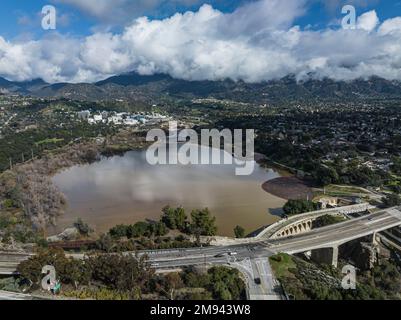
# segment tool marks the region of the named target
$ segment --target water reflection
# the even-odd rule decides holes
[[[139,220],[152,219],[158,219],[162,208],[168,204],[175,206],[183,205],[188,211],[197,208],[208,207],[216,217],[220,235],[232,235],[234,226],[240,225],[251,231],[278,219],[269,213],[269,210],[279,208],[283,205],[284,201],[263,191],[261,187],[262,183],[279,176],[275,171],[263,169],[256,165],[253,174],[249,176],[235,176],[235,165],[164,165],[152,166],[147,163],[145,151],[133,151],[127,153],[122,157],[105,158],[99,162],[89,165],[73,167],[55,176],[54,181],[67,197],[69,206],[65,215],[59,219],[59,230],[70,225],[77,217],[81,217],[99,232],[107,231],[112,226],[122,223],[133,223]]]

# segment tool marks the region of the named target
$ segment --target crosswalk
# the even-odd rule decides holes
[[[280,294],[278,294],[276,290],[278,283],[273,276],[271,268],[269,262],[267,258],[259,258],[253,259],[248,258],[236,263],[237,267],[245,272],[248,283],[249,291],[249,299],[254,300],[280,300],[281,298]],[[260,283],[256,283],[256,279],[260,279]]]

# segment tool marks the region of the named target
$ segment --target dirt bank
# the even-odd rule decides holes
[[[306,198],[312,199],[313,195],[312,189],[303,181],[295,177],[281,177],[269,181],[264,183],[262,187],[265,191],[273,195],[287,200],[292,199],[308,199]]]

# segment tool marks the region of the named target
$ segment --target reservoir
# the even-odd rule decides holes
[[[131,224],[148,219],[153,220],[159,220],[162,208],[168,205],[173,207],[182,206],[186,209],[188,217],[191,210],[196,209],[208,208],[216,218],[218,227],[218,235],[227,236],[232,236],[234,227],[239,225],[245,228],[248,233],[277,220],[285,201],[266,192],[262,188],[262,183],[280,176],[276,171],[263,168],[256,164],[253,174],[249,176],[235,176],[235,164],[229,165],[150,165],[146,160],[146,150],[129,151],[123,156],[116,156],[109,158],[103,158],[98,162],[86,165],[72,167],[58,174],[53,178],[54,182],[67,198],[67,206],[66,213],[58,219],[57,231],[72,225],[77,218],[81,218],[99,233],[106,232],[112,227],[118,224]],[[219,152],[225,152],[215,149],[201,147]]]

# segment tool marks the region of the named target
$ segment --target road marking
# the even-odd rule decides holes
[[[385,218],[381,218],[379,219],[366,222],[365,225],[370,225],[375,224],[381,221],[387,220],[389,217],[383,217]]]
[[[397,220],[401,220],[401,212],[397,209],[393,209],[386,211],[393,217],[399,219]]]

